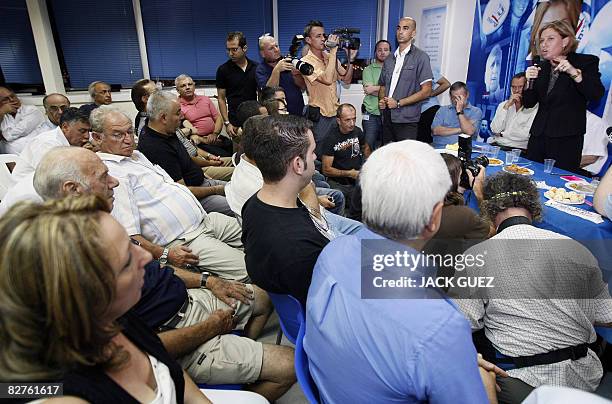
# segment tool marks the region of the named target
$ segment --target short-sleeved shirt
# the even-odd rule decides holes
[[[440,105],[437,96],[432,96],[425,99],[421,105],[421,112],[424,112],[431,107]],[[437,81],[440,80],[441,75],[439,69],[435,68],[432,68],[433,77],[432,84],[432,90],[438,87]]]
[[[382,72],[382,65],[376,62],[373,62],[365,68],[362,75],[362,79],[363,85],[378,85],[381,72]],[[378,95],[371,95],[367,94],[364,98],[363,103],[367,112],[373,115],[380,115],[380,111],[378,105]]]
[[[401,55],[397,51],[385,60],[379,80],[379,85],[385,86],[385,96],[393,97],[396,101],[407,97],[421,90],[421,85],[433,79],[433,74],[431,70],[429,56],[414,45],[411,45],[409,51],[403,57],[403,61],[397,82],[392,95],[390,92],[394,70],[396,69],[396,61]],[[392,123],[416,123],[420,120],[421,103],[414,104],[390,110],[391,116]]]
[[[314,73],[305,77],[308,93],[308,105],[320,108],[320,114],[326,117],[331,117],[335,116],[339,105],[336,87],[336,82],[338,78],[337,70],[335,69],[330,85],[324,84],[316,80],[326,71],[326,66],[330,63],[328,54],[324,53],[324,60],[319,59],[311,50],[301,60],[311,64],[314,68]],[[335,60],[330,62],[335,64]]]
[[[172,318],[180,309],[187,298],[187,290],[182,280],[174,275],[174,270],[170,267],[160,267],[159,261],[154,260],[145,265],[144,284],[142,288],[142,294],[140,300],[132,309],[150,328],[155,329],[159,327]]]
[[[290,71],[282,71],[279,76],[279,86],[282,87],[285,93],[287,104],[287,109],[290,114],[302,116],[303,115],[304,105],[304,101],[302,91],[295,83],[292,75]],[[256,78],[259,89],[264,88],[272,73],[273,67],[265,62],[261,62],[256,69]]]
[[[145,126],[139,139],[138,150],[142,152],[152,163],[160,166],[176,181],[183,179],[186,186],[201,186],[204,181],[204,175],[202,170],[194,163],[184,147],[176,135],[163,135],[147,126]]]
[[[306,207],[298,203],[298,208],[285,208],[272,206],[260,201],[256,192],[245,204],[242,211],[243,227],[242,239],[245,250],[246,269],[253,283],[269,292],[283,294],[290,294],[305,304],[314,266],[318,256],[329,241],[315,226]]]
[[[324,145],[322,153],[325,156],[334,156],[332,167],[341,170],[360,170],[363,163],[364,157],[360,147],[365,144],[365,138],[361,129],[356,126],[350,134],[342,134],[337,127],[329,132]],[[334,180],[340,183],[353,184],[355,180],[351,178],[341,177],[334,177]]]
[[[193,100],[189,101],[179,97],[179,99],[181,110],[186,119],[197,129],[199,135],[208,135],[214,131],[216,121],[219,113],[212,102],[208,97],[200,95],[196,95]]]
[[[239,105],[244,101],[257,99],[257,83],[255,74],[257,63],[247,58],[247,65],[244,71],[236,64],[230,60],[218,67],[216,74],[216,89],[225,89],[228,106],[228,117],[233,126],[237,126],[236,112]]]
[[[454,128],[460,128],[459,119],[457,115],[456,108],[452,105],[447,105],[439,108],[432,123],[432,130],[436,127],[440,126]],[[476,131],[472,137],[477,138],[480,127],[480,121],[482,118],[482,111],[478,107],[468,104],[464,109],[464,113],[467,118],[472,121]],[[443,147],[448,144],[452,144],[458,142],[458,135],[442,136],[436,135],[432,133],[434,147]]]

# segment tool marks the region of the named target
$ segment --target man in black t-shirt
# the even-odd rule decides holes
[[[207,212],[218,212],[234,217],[224,195],[225,182],[206,178],[202,170],[192,159],[176,135],[176,130],[180,124],[182,115],[178,98],[172,93],[165,91],[157,91],[149,96],[147,104],[147,114],[149,118],[147,125],[143,129],[139,139],[138,150],[144,154],[153,164],[157,164],[165,170],[173,180],[187,186],[200,202]]]
[[[342,104],[338,107],[337,114],[337,119],[338,127],[331,130],[328,135],[322,149],[322,168],[323,174],[327,176],[330,186],[343,192],[348,205],[350,205],[351,196],[362,165],[365,158],[369,157],[371,152],[370,148],[366,142],[365,137],[361,129],[355,126],[356,118],[356,109],[350,104]]]
[[[253,130],[257,130],[257,136],[252,136],[252,155],[264,180],[264,186],[246,202],[242,210],[243,228],[242,240],[245,248],[245,259],[247,271],[253,283],[269,292],[292,295],[305,304],[314,265],[321,251],[333,236],[330,231],[328,222],[316,208],[311,210],[299,201],[298,194],[311,180],[314,170],[315,152],[315,143],[310,122],[301,117],[290,115],[262,117]]]
[[[257,63],[246,57],[247,47],[247,43],[246,38],[242,32],[229,32],[226,43],[226,50],[230,59],[222,65],[218,67],[216,74],[216,83],[218,98],[219,111],[223,118],[227,133],[232,138],[236,135],[236,131],[238,127],[236,119],[236,112],[239,105],[243,102],[249,100],[257,100],[257,85],[255,72],[256,72]]]

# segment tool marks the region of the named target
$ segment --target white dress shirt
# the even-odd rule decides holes
[[[503,101],[498,106],[494,117],[490,124],[491,130],[495,135],[494,140],[497,144],[503,146],[523,149],[527,149],[530,133],[530,129],[538,109],[538,104],[531,108],[526,108],[522,107],[518,112],[514,104],[507,109],[503,108],[507,101]]]
[[[37,136],[42,133],[45,132],[58,128],[58,125],[56,125],[50,121],[48,117],[46,117],[43,123],[40,124],[31,134],[31,136]]]
[[[226,184],[225,189],[225,193],[226,199],[230,207],[237,217],[241,217],[241,211],[243,206],[252,195],[260,190],[264,183],[262,175],[258,167],[247,161],[245,159],[243,154],[238,165],[235,167],[231,181]]]
[[[405,57],[411,49],[411,44],[409,44],[407,48],[402,52],[400,52],[398,47],[394,53],[395,59],[396,57],[394,69],[392,76],[389,92],[390,97],[392,97],[394,93],[396,87],[401,73],[404,62]]]
[[[582,156],[589,155],[594,156],[598,156],[598,159],[593,163],[582,168],[596,175],[602,168],[608,157],[608,151],[607,147],[610,142],[606,133],[607,126],[605,121],[598,116],[587,110],[586,130],[582,152]]]
[[[151,242],[164,246],[186,234],[195,230],[206,217],[206,213],[199,202],[188,188],[174,181],[160,166],[152,164],[140,151],[134,151],[131,157],[110,154],[98,152],[97,154],[107,166],[111,175],[119,180],[119,186],[114,189],[115,200],[112,215],[123,225],[130,236],[139,234]]]
[[[10,154],[20,154],[31,138],[31,134],[40,124],[44,122],[45,117],[41,111],[36,107],[31,105],[22,105],[17,111],[15,117],[7,113],[0,124],[0,130],[5,140],[3,142],[4,152]]]
[[[0,203],[0,217],[5,214],[8,209],[18,202],[24,201],[43,202],[42,198],[37,194],[33,186],[33,172],[13,185],[7,192],[7,193]]]
[[[19,181],[26,176],[34,173],[38,165],[46,153],[55,147],[70,146],[70,145],[60,127],[56,127],[55,129],[42,133],[30,140],[30,141],[20,154],[20,158],[16,165],[12,175],[15,181]]]

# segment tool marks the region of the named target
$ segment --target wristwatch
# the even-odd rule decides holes
[[[458,115],[461,115],[465,113],[462,111],[460,111],[455,113]]]
[[[201,275],[200,286],[202,288],[206,288],[206,284],[209,277],[215,277],[216,275],[209,272],[204,271]]]
[[[397,104],[397,108],[396,106],[397,109],[401,108],[400,102],[398,99]]]
[[[159,261],[160,265],[166,265],[168,262],[169,248],[165,247],[163,251],[160,257],[159,256]]]
[[[230,124],[230,121],[224,121],[224,125],[226,126]]]

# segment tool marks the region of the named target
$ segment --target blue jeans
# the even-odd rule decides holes
[[[373,151],[381,145],[382,141],[382,120],[380,115],[375,115],[369,114],[369,120],[362,120],[362,127],[364,132],[366,143],[371,147],[369,148]]]
[[[342,215],[344,211],[345,205],[345,198],[341,191],[335,189],[329,188],[323,188],[316,186],[316,192],[317,196],[321,196],[326,195],[332,197],[335,205],[335,207],[327,210],[337,215]]]
[[[354,220],[329,212],[326,214],[326,218],[329,224],[330,228],[336,237],[343,235],[350,235],[355,233],[363,228],[363,224]]]

